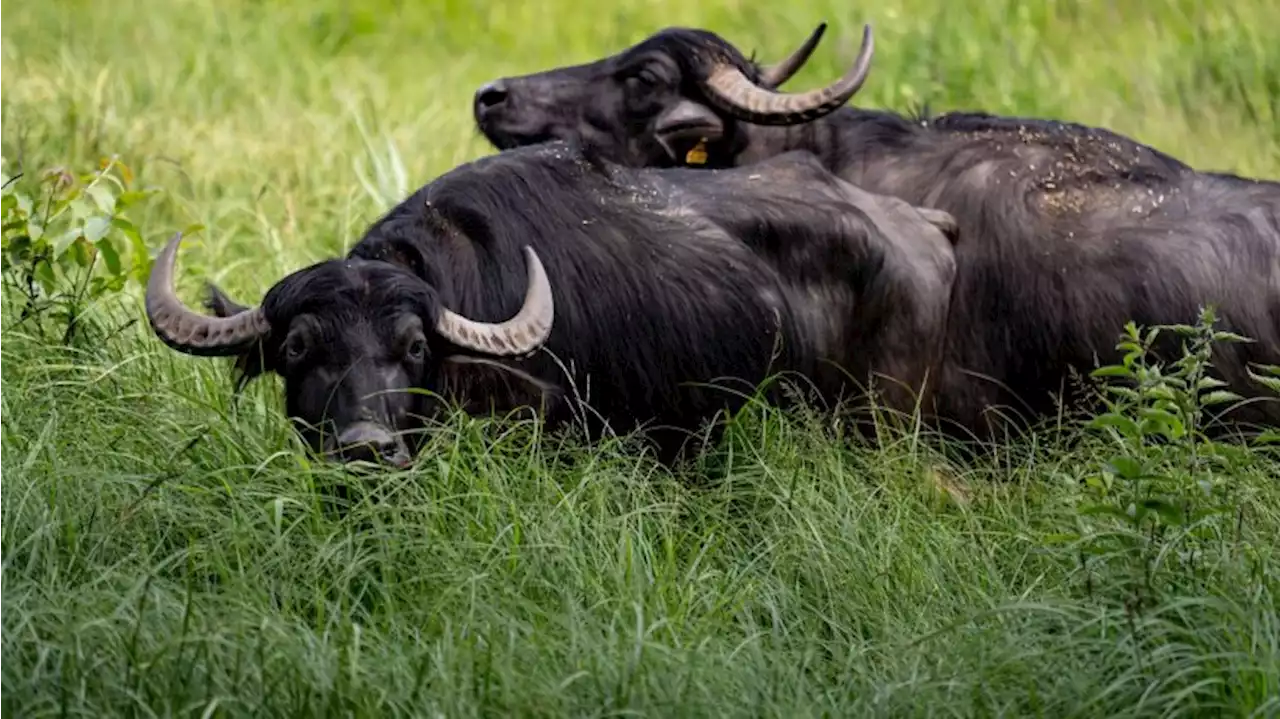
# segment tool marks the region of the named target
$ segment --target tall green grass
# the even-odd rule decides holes
[[[1274,449],[1148,438],[1074,426],[1017,440],[975,459],[918,433],[897,431],[860,444],[819,418],[751,408],[695,466],[673,474],[620,440],[588,448],[517,421],[447,419],[413,469],[359,480],[307,459],[288,430],[274,378],[233,397],[227,364],[172,354],[147,332],[136,285],[84,307],[86,331],[68,345],[4,300],[2,347],[3,715],[16,717],[145,715],[686,716],[1275,716],[1280,714],[1280,458]],[[453,166],[491,151],[470,126],[470,94],[485,79],[599,57],[671,24],[709,27],[765,59],[784,55],[821,19],[832,23],[823,47],[792,85],[807,88],[835,76],[853,55],[862,21],[876,24],[877,59],[858,104],[908,110],[974,108],[1108,125],[1204,168],[1280,177],[1280,6],[1266,0],[1002,3],[907,0],[862,7],[822,0],[798,6],[629,0],[590,6],[567,2],[295,3],[118,0],[114,2],[6,3],[3,8],[3,154],[8,175],[65,166],[79,173],[116,154],[156,196],[127,210],[152,252],[177,228],[204,226],[183,248],[180,289],[191,302],[206,277],[250,303],[285,272],[346,249],[390,201]]]

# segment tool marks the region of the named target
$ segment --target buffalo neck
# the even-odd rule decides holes
[[[899,163],[921,146],[918,138],[929,131],[923,124],[891,112],[847,107],[814,121],[792,126],[748,126],[746,149],[737,156],[737,165],[749,165],[790,150],[812,152],[828,170],[870,192],[899,194],[896,184],[881,182],[886,166]],[[921,198],[902,196],[910,202]]]
[[[1000,197],[1046,195],[1068,191],[1089,193],[1103,189],[1127,201],[1139,199],[1140,195],[1176,189],[1194,176],[1216,184],[1261,186],[1259,191],[1274,192],[1275,184],[1219,173],[1199,173],[1177,159],[1133,139],[1099,128],[1045,119],[997,116],[978,112],[956,112],[928,118],[912,118],[885,111],[856,109],[849,107],[807,124],[784,127],[749,126],[744,151],[737,156],[738,165],[749,165],[785,151],[811,151],[830,172],[869,192],[896,196],[911,203],[956,212],[963,226],[968,204],[1001,201]],[[1097,210],[1106,215],[1108,205]]]

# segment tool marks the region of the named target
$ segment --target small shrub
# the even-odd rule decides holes
[[[1078,538],[1083,557],[1092,557],[1093,568],[1116,580],[1110,586],[1122,592],[1126,609],[1138,612],[1162,600],[1162,588],[1185,585],[1188,578],[1204,583],[1215,566],[1205,555],[1226,550],[1238,540],[1239,504],[1229,480],[1234,464],[1247,458],[1247,447],[1213,442],[1204,431],[1206,409],[1241,399],[1224,388],[1226,384],[1210,375],[1212,346],[1216,343],[1250,341],[1244,337],[1214,329],[1215,313],[1206,307],[1195,325],[1157,326],[1143,331],[1130,321],[1117,348],[1125,354],[1118,364],[1100,367],[1092,376],[1104,379],[1105,410],[1087,422],[1087,428],[1107,441],[1102,470],[1086,477],[1084,493],[1077,507],[1080,523]],[[1166,366],[1151,360],[1151,349],[1163,331],[1183,337],[1181,357]]]
[[[34,178],[19,174],[10,178],[7,169],[0,178],[3,188],[0,212],[2,239],[0,258],[6,302],[16,302],[17,324],[35,325],[41,336],[52,329],[60,333],[63,344],[73,344],[85,328],[86,311],[98,302],[124,291],[131,281],[144,285],[152,265],[142,233],[126,214],[127,209],[148,199],[156,190],[135,188],[132,170],[117,158],[106,158],[95,171],[78,173],[62,167],[47,169]]]

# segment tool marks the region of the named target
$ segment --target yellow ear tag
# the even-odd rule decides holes
[[[707,153],[705,145],[705,138],[699,140],[698,144],[686,153],[686,164],[704,164],[707,160]]]

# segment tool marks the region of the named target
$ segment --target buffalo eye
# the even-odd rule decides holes
[[[662,77],[650,67],[644,66],[628,74],[624,81],[630,94],[634,96],[645,96],[662,84]]]
[[[284,356],[286,361],[290,363],[295,363],[301,360],[306,354],[306,342],[300,333],[295,332],[290,334],[285,343],[284,350]]]
[[[424,334],[421,319],[414,313],[405,313],[398,318],[393,335],[395,344],[401,354],[402,360],[420,364],[425,358],[428,351],[427,340]]]
[[[425,357],[426,351],[426,340],[422,337],[416,337],[410,341],[406,349],[406,356],[411,360],[416,361],[420,361]]]

